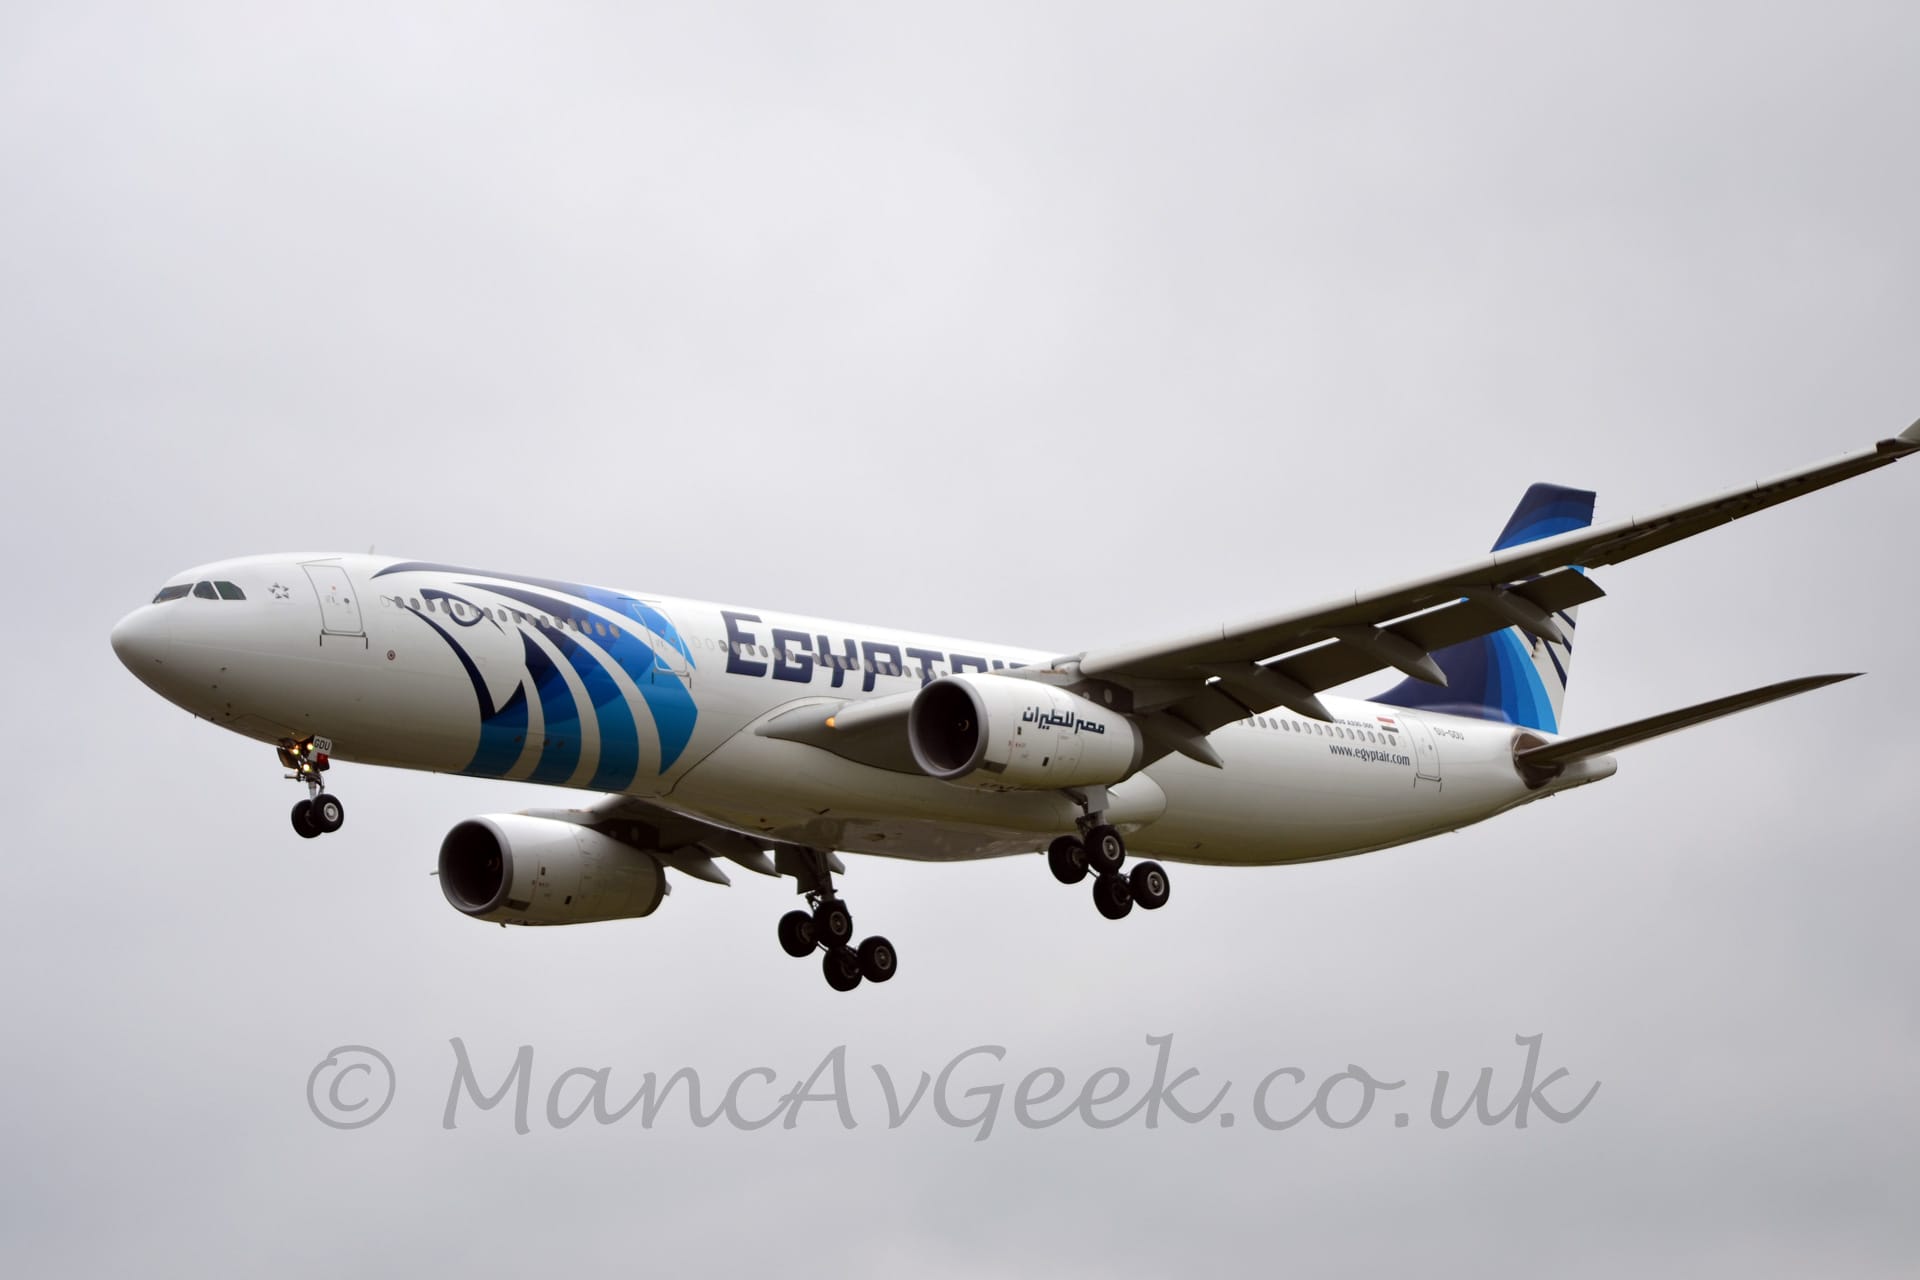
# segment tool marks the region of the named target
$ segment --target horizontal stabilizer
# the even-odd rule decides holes
[[[1798,678],[1739,693],[1593,733],[1566,738],[1517,752],[1516,760],[1522,767],[1549,769],[1628,746],[1747,709],[1856,677],[1860,672]]]

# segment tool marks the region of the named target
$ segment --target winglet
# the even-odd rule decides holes
[[[1917,421],[1896,436],[1880,441],[1875,450],[1881,455],[1892,454],[1896,456],[1904,456],[1920,450],[1920,421]]]

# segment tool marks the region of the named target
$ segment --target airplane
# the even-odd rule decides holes
[[[1111,920],[1168,904],[1168,863],[1267,866],[1354,856],[1445,833],[1612,775],[1620,748],[1852,677],[1843,673],[1783,681],[1596,732],[1560,732],[1578,608],[1604,596],[1593,572],[1920,452],[1919,422],[1870,448],[1680,507],[1593,527],[1594,492],[1543,483],[1529,488],[1487,556],[1402,583],[1158,641],[1064,654],[374,554],[277,554],[226,560],[181,572],[112,629],[112,649],[138,680],[195,716],[275,747],[286,776],[305,788],[290,821],[304,839],[341,830],[346,812],[324,778],[336,760],[556,785],[598,794],[580,807],[479,815],[454,825],[439,847],[437,876],[449,905],[481,922],[551,926],[649,916],[671,889],[666,872],[725,886],[724,863],[794,881],[806,904],[778,921],[779,945],[797,959],[819,954],[827,983],[840,992],[896,976],[898,955],[884,935],[860,939],[836,882],[848,853],[937,861],[1042,853],[1058,882],[1090,884],[1096,910]],[[1401,680],[1367,700],[1328,691],[1384,671]]]

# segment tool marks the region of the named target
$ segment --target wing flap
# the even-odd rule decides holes
[[[1329,719],[1313,695],[1391,665],[1373,651],[1353,643],[1325,642],[1275,662],[1260,664],[1224,664],[1209,671],[1217,681],[1181,699],[1169,699],[1163,708],[1203,734],[1248,716],[1284,705],[1307,717]],[[1427,653],[1514,625],[1511,612],[1472,599],[1462,599],[1383,629],[1389,634]],[[1586,575],[1566,569],[1516,586],[1511,592],[1548,617],[1604,596],[1604,591]],[[1264,672],[1283,677],[1283,685],[1259,678]]]
[[[1385,629],[1429,653],[1513,626],[1511,617],[1472,599],[1465,599],[1396,623]],[[1384,664],[1366,650],[1350,644],[1334,643],[1310,649],[1270,665],[1286,676],[1318,693],[1379,670]],[[1601,598],[1606,594],[1589,576],[1565,569],[1513,588],[1514,593],[1522,596],[1549,615]]]

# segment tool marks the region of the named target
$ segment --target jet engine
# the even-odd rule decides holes
[[[647,853],[585,826],[522,813],[474,817],[455,826],[442,841],[438,860],[440,884],[449,903],[459,911],[485,921],[532,925],[570,924],[647,916],[656,909],[667,890],[660,863]]]
[[[928,775],[965,787],[989,790],[1028,790],[1116,784],[1135,773],[1144,757],[1144,742],[1136,725],[1127,717],[1053,685],[1002,675],[969,673],[936,679],[917,694],[909,713],[909,741],[916,763]]]

